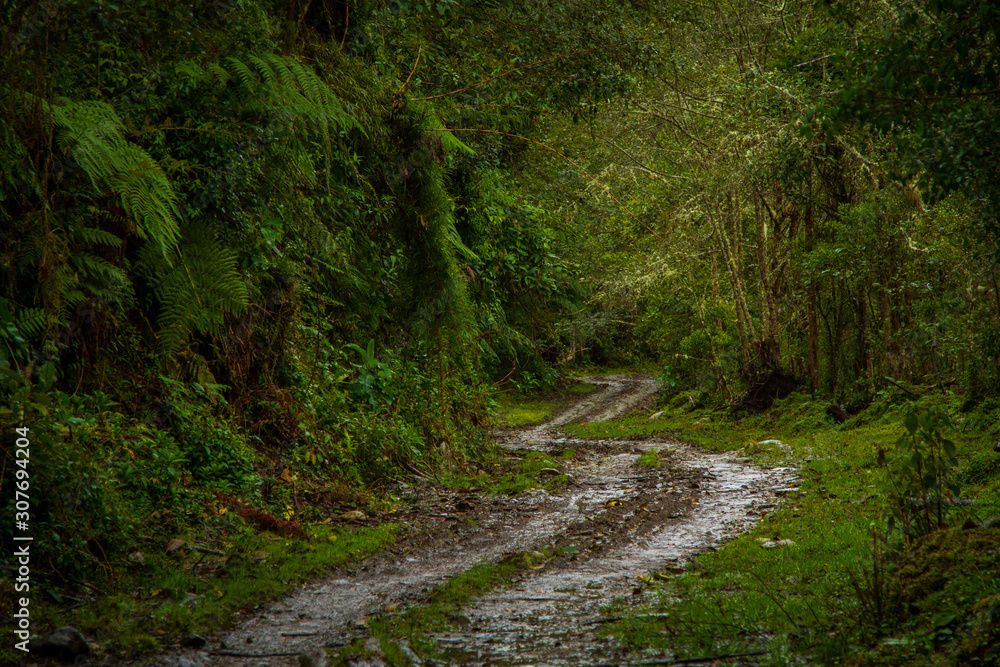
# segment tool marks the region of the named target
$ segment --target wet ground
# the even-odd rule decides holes
[[[518,553],[537,552],[538,566],[513,586],[477,599],[455,619],[454,631],[434,636],[441,650],[455,665],[581,665],[624,664],[663,656],[624,656],[613,642],[598,635],[603,608],[619,597],[638,602],[644,594],[641,577],[653,571],[681,568],[693,556],[751,528],[796,481],[792,468],[756,468],[737,454],[711,454],[671,441],[580,440],[566,437],[558,428],[572,421],[611,420],[649,403],[656,389],[653,379],[645,376],[602,376],[584,379],[601,387],[541,426],[501,436],[501,445],[516,454],[535,449],[561,456],[569,448],[576,454],[563,464],[572,482],[557,494],[535,489],[513,497],[498,497],[477,493],[412,491],[410,513],[433,527],[339,576],[312,584],[255,616],[241,619],[236,629],[213,639],[206,651],[166,657],[164,663],[186,667],[194,664],[279,666],[300,664],[300,655],[324,646],[340,646],[365,635],[364,617],[391,607],[418,602],[422,593],[481,562],[495,563]],[[652,469],[636,465],[637,458],[651,449],[664,452],[663,465]]]

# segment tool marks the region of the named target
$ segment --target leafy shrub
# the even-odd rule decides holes
[[[891,530],[898,524],[909,540],[946,526],[946,517],[955,509],[960,486],[954,473],[958,464],[954,442],[945,437],[944,431],[954,429],[951,420],[941,408],[912,406],[902,419],[906,432],[896,441],[902,460],[891,476],[893,509],[888,523]]]

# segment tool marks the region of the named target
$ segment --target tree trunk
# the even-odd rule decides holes
[[[807,289],[807,324],[809,340],[809,372],[812,390],[814,394],[819,391],[819,336],[817,312],[817,304],[818,288],[815,277],[809,275]],[[815,236],[812,202],[812,166],[810,162],[810,172],[808,182],[809,191],[806,198],[805,224],[806,244],[806,255],[814,250]]]
[[[737,326],[740,339],[743,363],[749,362],[753,357],[750,341],[754,339],[755,335],[746,304],[746,291],[742,273],[742,247],[741,243],[742,229],[738,208],[734,195],[731,193],[727,195],[729,202],[729,210],[721,214],[717,211],[713,216],[712,205],[707,196],[704,196],[708,218],[716,233],[723,256],[729,270],[737,321]]]

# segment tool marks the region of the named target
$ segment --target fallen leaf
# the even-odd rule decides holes
[[[281,474],[280,478],[287,482],[292,482],[291,474],[289,468],[285,468]]]
[[[166,553],[169,554],[175,552],[186,544],[185,540],[179,538],[175,538],[169,542],[166,548]]]

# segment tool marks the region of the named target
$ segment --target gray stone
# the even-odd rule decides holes
[[[367,652],[375,656],[384,657],[384,653],[381,647],[381,644],[378,638],[372,636],[367,639],[362,648]]]
[[[69,625],[56,630],[43,641],[40,647],[41,653],[63,659],[72,660],[81,655],[89,655],[90,647],[85,638],[74,628]]]
[[[298,657],[298,663],[300,667],[326,667],[327,663],[326,651],[322,648],[314,648],[303,652]]]
[[[409,643],[408,640],[403,639],[398,641],[397,644],[401,652],[410,662],[412,667],[423,667],[422,659],[414,652]]]
[[[373,657],[369,659],[359,658],[354,658],[347,663],[348,667],[386,667],[386,662],[382,659],[377,657]]]
[[[790,547],[795,545],[795,541],[788,539],[771,540],[766,538],[758,538],[761,548],[771,549],[785,547]]]

